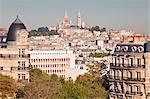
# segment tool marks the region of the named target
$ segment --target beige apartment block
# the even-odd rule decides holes
[[[24,80],[29,81],[29,55],[28,53],[29,45],[27,40],[28,36],[28,31],[27,31],[25,26],[24,25],[20,20],[18,17],[16,19],[11,25],[7,34],[7,36],[1,36],[0,39],[1,40],[0,45],[0,73],[4,75],[8,75],[8,76],[12,77],[17,80]]]
[[[110,85],[110,99],[150,99],[150,42],[146,42],[146,41],[144,42],[135,42],[121,43],[116,45],[112,54],[112,59],[110,65],[109,77]]]

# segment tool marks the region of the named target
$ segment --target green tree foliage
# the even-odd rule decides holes
[[[94,53],[90,53],[89,57],[94,57],[101,58],[107,55],[107,53],[97,52],[96,53],[92,54]]]
[[[31,81],[28,83],[21,82],[17,83],[11,78],[7,76],[4,76],[0,74],[0,93],[2,96],[3,97],[14,96],[16,92],[17,95],[15,96],[20,99],[22,98],[23,99],[105,99],[108,93],[103,86],[105,82],[99,75],[98,71],[100,67],[100,65],[98,64],[94,66],[93,65],[93,69],[91,65],[89,72],[83,75],[78,76],[76,80],[76,81],[69,80],[65,80],[64,78],[59,77],[56,75],[55,74],[49,75],[45,73],[38,69],[31,69],[30,74]],[[95,70],[96,68],[96,72]]]
[[[17,90],[17,85],[16,81],[12,78],[8,77],[10,76],[5,76],[1,74],[0,75],[0,97],[4,97],[2,98],[6,97],[4,98],[10,97],[14,97],[14,94]]]
[[[87,65],[89,69],[88,71],[91,75],[96,76],[100,76],[100,71],[103,64],[99,63],[95,63],[97,64]]]
[[[91,30],[92,31],[100,31],[100,27],[98,26],[94,26],[96,27],[92,27]]]
[[[103,86],[102,87],[103,79],[98,76],[94,76],[88,73],[84,75],[81,75],[77,78],[76,83],[76,84],[81,86],[79,87],[80,89],[80,97],[87,99],[98,99],[102,98],[100,99],[105,99],[107,95],[107,90],[106,92]]]
[[[86,65],[89,67],[89,71],[88,72],[92,75],[96,77],[96,76],[99,77],[100,77],[100,72],[102,68],[103,70],[106,66],[105,65],[107,64],[103,63],[98,63],[91,65]],[[106,75],[102,77],[102,81],[99,82],[102,82],[102,86],[104,87],[106,91],[108,91],[110,86],[108,77]]]
[[[98,69],[101,67],[97,64],[94,68],[90,67],[90,68],[89,72],[83,75],[81,75],[77,77],[76,81],[71,80],[65,80],[65,79],[54,74],[50,75],[47,74],[38,69],[31,69],[30,72],[30,77],[31,79],[29,83],[25,83],[21,82],[23,84],[19,86],[21,87],[16,87],[16,84],[13,79],[10,78],[6,76],[1,76],[0,74],[1,79],[0,80],[0,84],[3,86],[0,86],[0,92],[4,95],[8,96],[9,95],[13,95],[16,91],[16,97],[20,99],[105,99],[107,95],[107,92],[103,86],[104,80],[99,76]],[[95,70],[96,68],[96,72]]]
[[[53,30],[49,31],[47,27],[41,27],[39,28],[37,29],[39,30],[31,30],[29,33],[29,37],[34,36],[48,36],[55,35],[59,35],[59,33],[55,30]]]
[[[52,99],[56,99],[55,98],[60,96],[61,84],[58,79],[58,76],[57,75],[53,75],[49,76],[48,74],[44,73],[40,70],[36,69],[32,69],[30,73],[31,77],[31,80],[29,84],[25,85],[26,86],[22,89],[24,93],[24,98],[33,99],[41,99],[39,98],[48,99],[50,96]]]
[[[106,32],[106,28],[104,27],[100,29],[100,27],[98,26],[94,26],[90,29],[89,30],[93,32],[94,31]]]

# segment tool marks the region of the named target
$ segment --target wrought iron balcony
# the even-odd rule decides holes
[[[140,69],[144,69],[145,67],[145,65],[141,65],[135,64],[133,65],[129,65],[125,66],[125,69],[131,68],[132,69],[136,69],[136,68]]]
[[[111,75],[109,75],[109,81],[115,82],[113,81],[123,82],[123,78],[122,78],[119,76],[115,76],[115,77]]]
[[[31,69],[28,67],[11,67],[11,71],[27,71]]]
[[[29,79],[18,79],[18,82],[29,82]]]
[[[124,94],[122,90],[116,90],[118,89],[114,90],[116,89],[110,89],[109,92],[113,94],[116,94],[120,95]]]
[[[12,67],[9,69],[3,69],[1,70],[0,68],[0,72],[29,72],[30,68],[26,67],[27,68],[22,68]]]
[[[122,68],[120,64],[118,64],[110,63],[110,68],[113,69],[121,69]]]
[[[126,94],[126,96],[142,96],[144,94],[141,92],[131,92],[127,91]]]
[[[145,82],[145,78],[134,78],[124,77],[123,79],[126,81],[132,81],[141,82]]]
[[[135,65],[127,64],[120,64],[122,63],[118,64],[120,63],[114,64],[116,63],[110,63],[110,68],[113,69],[130,69],[128,70],[133,69],[144,69],[145,67],[144,63],[143,65],[133,64]]]
[[[0,58],[29,58],[29,54],[0,54]]]
[[[127,77],[115,76],[115,77],[111,75],[109,75],[109,80],[112,81],[117,81],[121,82],[125,81],[126,82],[130,81],[137,82],[145,82],[145,78],[131,78]]]

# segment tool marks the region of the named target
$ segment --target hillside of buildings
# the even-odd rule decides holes
[[[9,98],[13,97],[25,99],[69,99],[104,99],[108,96],[114,99],[128,99],[132,98],[132,96],[136,99],[149,99],[145,97],[150,97],[150,81],[149,77],[150,77],[149,71],[150,71],[149,65],[150,57],[150,36],[148,35],[137,33],[133,31],[127,30],[120,30],[110,29],[98,26],[88,26],[81,18],[80,12],[78,12],[77,19],[77,23],[73,24],[68,15],[66,11],[64,17],[55,27],[40,27],[36,30],[32,30],[29,32],[26,27],[17,15],[17,17],[10,26],[8,31],[4,29],[0,29],[0,97],[5,98]]]

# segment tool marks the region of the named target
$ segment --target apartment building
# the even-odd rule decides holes
[[[29,51],[30,55],[30,62],[34,69],[35,68],[41,69],[44,73],[45,72],[49,74],[57,74],[57,75],[65,78],[66,76],[66,69],[70,68],[74,68],[75,66],[75,53],[74,55],[73,51],[69,50],[56,50],[42,51],[38,51],[32,50],[34,51]]]
[[[8,75],[8,76],[12,77],[17,80],[24,80],[29,81],[29,57],[28,53],[29,45],[27,40],[28,36],[28,31],[26,29],[25,25],[21,22],[19,18],[17,17],[16,19],[11,25],[7,34],[7,36],[0,36],[0,73],[4,75]]]
[[[129,42],[127,43],[121,43],[116,45],[112,54],[111,55],[111,59],[109,75],[110,87],[110,99],[150,99],[150,42]]]

